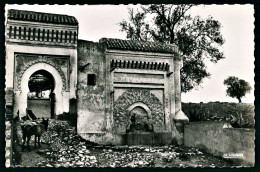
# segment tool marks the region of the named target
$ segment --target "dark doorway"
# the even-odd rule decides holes
[[[39,70],[32,74],[28,82],[29,92],[27,98],[27,110],[31,110],[35,115],[38,118],[44,117],[47,118],[54,118],[55,100],[55,94],[53,93],[55,86],[55,84],[53,76],[48,72],[44,70]]]

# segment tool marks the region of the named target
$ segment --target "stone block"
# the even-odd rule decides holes
[[[8,159],[6,159],[5,166],[7,168],[9,168],[11,165],[11,161],[8,157]]]
[[[13,92],[13,88],[8,87],[7,89],[6,87],[5,94],[5,100],[7,105],[12,105],[13,101],[13,96],[14,96]]]
[[[10,156],[10,150],[6,150],[5,153],[5,158],[11,157]]]
[[[6,140],[6,148],[10,148],[11,146],[11,140]]]

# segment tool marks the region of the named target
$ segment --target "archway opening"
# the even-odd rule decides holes
[[[55,83],[54,78],[51,73],[45,70],[38,70],[31,75],[28,82],[29,92],[27,95],[27,113],[29,114],[33,113],[37,118],[45,117],[43,118],[54,118],[55,95],[53,92],[55,87]]]
[[[128,126],[126,132],[133,132],[140,131],[149,132],[153,131],[153,124],[150,123],[149,120],[148,112],[142,107],[140,106],[136,106],[129,112],[130,120],[130,126]]]

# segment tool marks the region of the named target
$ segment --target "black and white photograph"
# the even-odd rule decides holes
[[[255,85],[254,76],[255,63],[254,48],[255,10],[253,4],[169,4],[69,5],[5,4],[5,11],[5,167],[10,168],[33,167],[93,167],[97,168],[108,167],[112,168],[123,167],[132,168],[175,167],[179,168],[194,167],[200,168],[251,167],[255,167]]]

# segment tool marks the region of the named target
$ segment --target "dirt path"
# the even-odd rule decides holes
[[[23,140],[22,139],[22,135],[21,126],[19,122],[15,124],[14,125],[14,134],[13,153],[14,151],[13,161],[14,165],[18,167],[36,167],[39,162],[48,160],[47,159],[47,158],[37,153],[40,150],[48,149],[49,147],[49,145],[45,144],[41,144],[41,148],[40,149],[37,145],[36,149],[33,144],[34,144],[34,137],[35,136],[31,137],[30,143],[30,147],[31,151],[28,151],[28,149],[26,147],[23,152],[22,149],[22,144]]]
[[[49,148],[50,147],[46,144],[41,144],[41,148],[37,147],[35,149],[33,145],[31,145],[31,151],[28,151],[28,150],[26,147],[23,152],[22,149],[22,145],[16,146],[16,154],[19,154],[19,159],[17,160],[18,166],[25,167],[37,167],[38,162],[47,161],[47,158],[44,156],[37,153],[39,150],[41,151]]]

